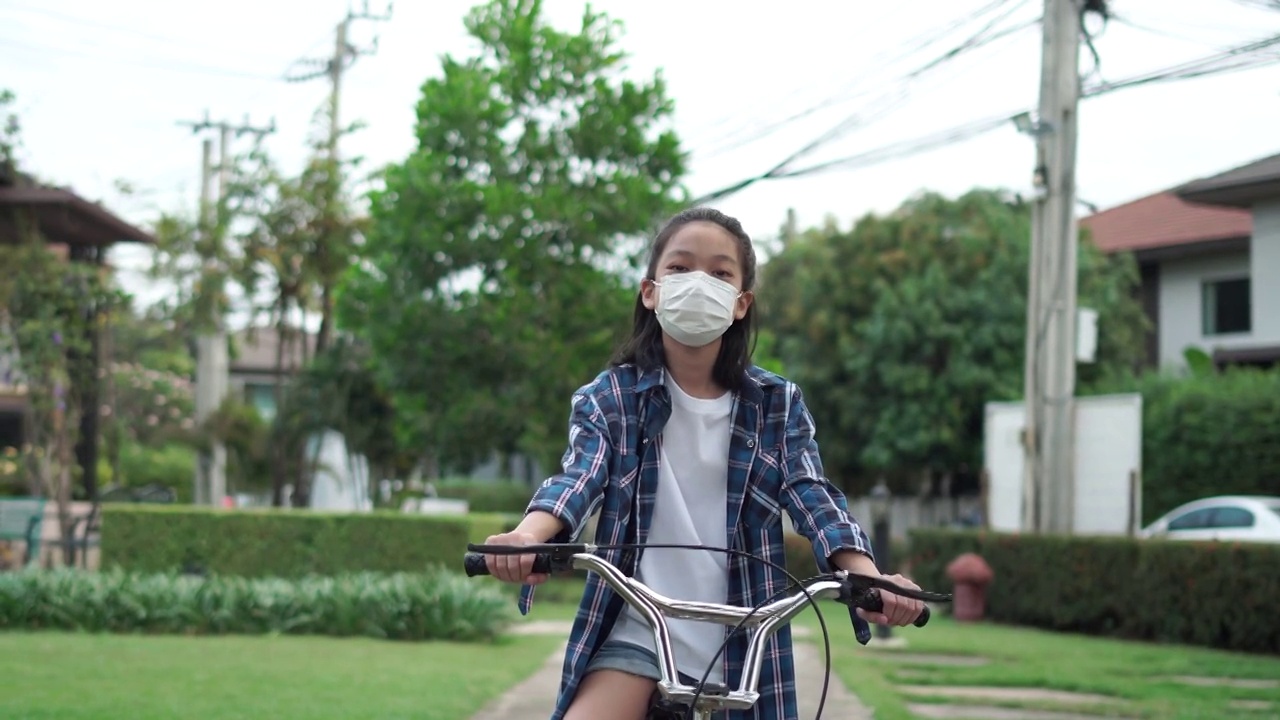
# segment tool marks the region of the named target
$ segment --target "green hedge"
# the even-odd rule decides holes
[[[1147,523],[1186,502],[1213,495],[1230,494],[1280,495],[1280,371],[1232,370],[1221,374],[1183,378],[1155,375],[1142,378],[1136,389],[1143,395],[1143,517]]]
[[[522,482],[503,481],[487,482],[464,480],[444,480],[434,484],[438,495],[443,498],[468,500],[470,512],[512,514],[523,515],[536,489]]]
[[[500,515],[428,516],[386,512],[340,514],[291,510],[228,510],[182,506],[139,506],[103,505],[101,550],[103,567],[145,572],[187,571],[246,577],[300,577],[308,575],[334,575],[350,572],[421,572],[434,565],[459,570],[466,544],[511,529],[519,519]]]
[[[132,632],[178,634],[254,634],[273,633],[372,637],[396,640],[473,640],[494,638],[512,618],[514,610],[510,600],[492,583],[479,583],[455,574],[437,570],[422,574],[349,574],[330,578],[310,577],[294,580],[128,573],[120,571],[89,573],[64,570],[0,573],[0,629],[52,629],[95,632]]]
[[[817,575],[818,571],[812,548],[812,544],[803,536],[797,533],[789,532],[784,535],[784,546],[786,557],[785,565],[791,574],[802,580]],[[896,572],[903,572],[909,558],[907,542],[894,540],[891,544],[891,555],[890,559],[894,566]]]
[[[920,529],[911,533],[913,579],[928,590],[952,587],[944,572],[947,564],[962,552],[978,552],[993,569],[995,578],[987,593],[987,614],[992,620],[1057,630],[1190,644],[1252,652],[1280,652],[1280,617],[1275,612],[1276,598],[1280,598],[1280,547],[1265,544],[1144,541],[1122,538],[1096,538],[1003,534]]]

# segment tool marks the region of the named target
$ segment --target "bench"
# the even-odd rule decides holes
[[[0,541],[20,541],[25,544],[24,553],[20,567],[24,568],[39,556],[40,532],[46,500],[42,498],[0,498]]]

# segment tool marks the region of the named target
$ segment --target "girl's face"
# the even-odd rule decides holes
[[[701,271],[712,277],[732,285],[741,293],[736,302],[734,313],[735,320],[742,320],[754,299],[751,291],[742,292],[744,280],[739,239],[716,223],[699,221],[686,224],[671,236],[658,259],[655,269],[655,279],[661,281],[665,276],[696,271]],[[660,290],[652,280],[646,279],[642,282],[641,293],[643,305],[651,311],[656,309]]]

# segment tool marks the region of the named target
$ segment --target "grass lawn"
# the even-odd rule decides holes
[[[1280,688],[1246,688],[1188,685],[1169,679],[1173,676],[1207,676],[1274,681],[1280,678],[1280,658],[1221,652],[1197,648],[1113,640],[983,624],[969,626],[938,617],[925,629],[896,630],[909,641],[903,650],[862,648],[854,641],[843,607],[823,608],[832,637],[833,671],[867,704],[875,708],[877,720],[910,720],[907,702],[943,702],[944,698],[905,691],[902,686],[973,686],[1053,689],[1109,696],[1113,701],[1083,704],[1045,701],[1006,702],[950,698],[944,702],[1082,711],[1100,715],[1170,720],[1277,717],[1280,712]],[[894,659],[896,653],[980,656],[989,660],[986,665],[971,666],[908,664]],[[1271,702],[1270,708],[1252,710],[1230,704],[1238,700]],[[798,621],[815,630],[811,638],[820,643],[819,626],[811,612]]]
[[[0,673],[5,687],[0,696],[0,718],[7,720],[146,720],[189,718],[204,720],[256,720],[261,718],[360,719],[466,720],[488,700],[536,670],[563,639],[544,636],[511,637],[493,644],[397,643],[367,639],[277,636],[200,637],[101,635],[43,632],[39,633],[0,633]]]

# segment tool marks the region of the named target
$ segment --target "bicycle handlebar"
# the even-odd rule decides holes
[[[482,545],[468,544],[464,562],[466,574],[472,577],[490,574],[484,555],[535,555],[533,573],[547,574],[577,569],[595,572],[647,621],[654,633],[660,674],[659,689],[668,700],[711,710],[749,710],[759,698],[757,690],[766,642],[786,623],[801,612],[810,599],[830,598],[849,606],[875,612],[883,611],[882,589],[904,597],[925,601],[948,602],[951,598],[947,595],[903,588],[883,579],[840,571],[817,577],[789,596],[755,608],[713,603],[675,600],[660,595],[641,582],[629,577],[607,560],[594,554],[598,548],[590,544]],[[680,683],[665,617],[705,621],[750,628],[743,673],[737,690],[698,688]],[[924,628],[931,616],[926,605],[913,624]]]

